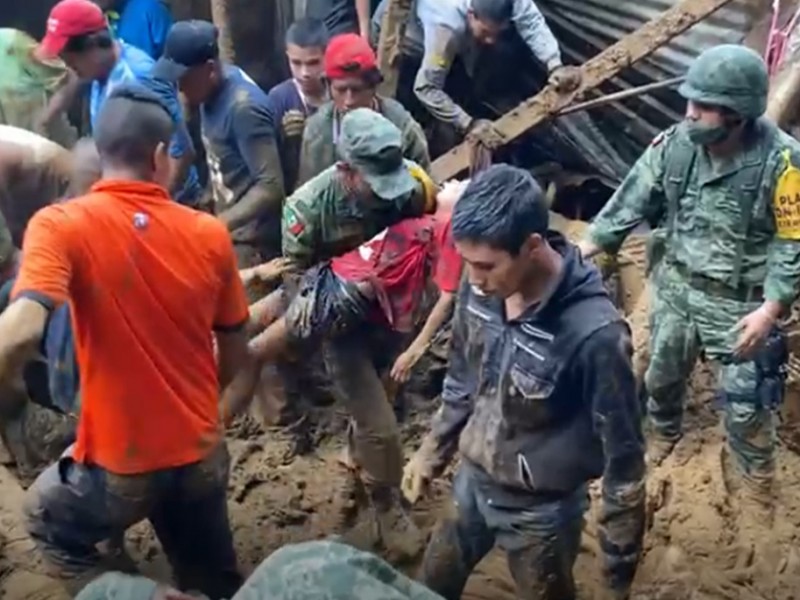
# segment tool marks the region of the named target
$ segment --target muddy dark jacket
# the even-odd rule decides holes
[[[465,281],[460,291],[455,318],[449,370],[445,381],[440,412],[435,416],[430,439],[439,468],[445,463],[457,444],[464,458],[482,469],[498,495],[520,507],[541,498],[566,496],[588,481],[603,476],[603,506],[600,519],[601,543],[613,568],[621,573],[636,566],[641,546],[644,510],[644,444],[631,357],[630,330],[608,297],[597,269],[581,260],[578,250],[557,233],[550,233],[550,243],[564,258],[562,273],[551,296],[513,321],[506,321],[503,299],[479,295]]]

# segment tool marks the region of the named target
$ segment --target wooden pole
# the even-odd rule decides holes
[[[507,144],[541,123],[555,116],[561,111],[585,96],[587,92],[607,81],[634,63],[646,57],[661,46],[733,0],[682,0],[681,2],[618,41],[582,65],[583,81],[579,88],[572,93],[560,94],[550,85],[495,121],[494,126],[503,144]],[[439,182],[443,182],[456,176],[469,167],[469,143],[465,142],[438,158],[432,165],[432,177]]]
[[[405,33],[406,24],[411,13],[412,0],[389,0],[387,8],[382,17],[377,53],[379,70],[383,76],[383,80],[378,92],[385,97],[394,97],[396,93],[399,79],[399,65],[402,52],[402,44]]]

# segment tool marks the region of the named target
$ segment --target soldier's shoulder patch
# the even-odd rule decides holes
[[[302,234],[305,230],[306,226],[304,221],[298,213],[295,207],[290,205],[287,203],[284,208],[283,214],[284,230],[293,236],[296,237]]]

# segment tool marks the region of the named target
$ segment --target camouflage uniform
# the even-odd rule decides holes
[[[396,570],[376,556],[334,541],[311,541],[283,547],[272,554],[257,568],[231,600],[442,600],[439,596]],[[77,596],[75,600],[109,600],[113,598],[129,600],[151,600],[158,584],[146,578],[113,573],[104,575],[90,584]]]
[[[307,120],[303,135],[298,180],[298,187],[335,164],[338,159],[336,146],[341,135],[339,129],[342,118],[332,101],[321,107],[318,112]],[[430,159],[426,138],[421,127],[404,107],[394,99],[377,97],[375,110],[396,126],[400,130],[402,137],[402,151],[405,158],[417,164],[426,172],[430,169]]]
[[[772,412],[777,400],[763,397],[766,384],[754,361],[732,360],[736,324],[768,299],[788,307],[796,297],[800,271],[800,220],[792,214],[800,214],[800,176],[793,167],[800,164],[800,144],[764,119],[759,119],[766,103],[767,75],[761,58],[740,46],[721,46],[706,52],[694,63],[681,93],[688,99],[729,108],[747,119],[741,153],[720,165],[689,138],[690,123],[686,121],[657,136],[588,230],[588,239],[606,251],[615,252],[628,234],[644,220],[656,227],[651,240],[650,268],[652,273],[651,360],[645,377],[649,400],[649,413],[659,443],[668,450],[680,436],[686,385],[700,352],[721,363],[718,384],[725,401],[725,422],[731,448],[748,482],[760,485],[770,483],[774,467],[774,428]]]
[[[354,249],[391,225],[409,217],[415,217],[435,208],[435,187],[419,166],[403,158],[401,132],[387,119],[370,109],[355,109],[343,118],[339,151],[344,162],[363,177],[367,189],[356,192],[349,190],[343,171],[337,166],[330,167],[297,190],[285,204],[282,223],[283,253],[300,270]],[[396,346],[374,327],[365,326],[324,344],[324,354],[334,382],[334,395],[348,410],[354,421],[353,436],[354,452],[365,483],[378,512],[381,535],[385,538],[392,533],[388,517],[397,516],[399,508],[397,493],[401,477],[403,455],[396,420],[377,370],[385,366],[389,348]],[[290,326],[302,332],[303,310],[294,310],[286,317],[292,319]]]

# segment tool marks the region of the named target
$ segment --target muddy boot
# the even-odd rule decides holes
[[[423,533],[419,530],[402,504],[400,490],[393,487],[382,486],[369,489],[369,497],[374,508],[380,541],[386,552],[385,560],[393,564],[400,563],[415,559],[425,548],[425,538]]]
[[[337,532],[344,533],[355,525],[363,508],[367,507],[369,503],[363,483],[356,469],[340,461],[340,471],[342,475],[339,479],[339,486],[335,498],[335,504],[337,508],[337,515],[334,527]]]
[[[648,443],[647,452],[647,459],[648,467],[653,468],[661,465],[672,452],[676,445],[679,438],[673,439],[667,438],[654,434]]]
[[[775,500],[774,495],[774,477],[770,474],[753,474],[742,474],[742,484],[739,491],[740,527],[740,540],[746,544],[754,544],[763,539],[771,529],[774,523]]]

